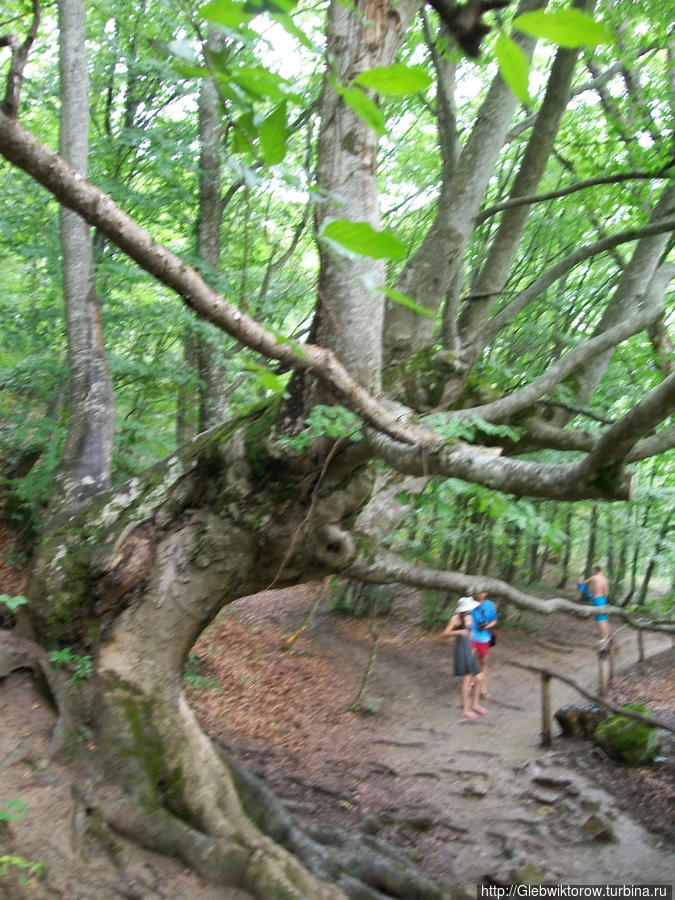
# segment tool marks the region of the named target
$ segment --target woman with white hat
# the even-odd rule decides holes
[[[487,711],[478,704],[483,678],[479,663],[472,649],[471,640],[473,621],[470,612],[479,605],[473,598],[468,596],[460,598],[455,611],[442,635],[456,637],[453,658],[453,674],[461,678],[461,701],[463,716],[470,719],[476,718],[480,715],[485,715]]]

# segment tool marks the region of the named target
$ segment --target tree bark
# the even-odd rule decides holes
[[[199,206],[197,236],[197,252],[208,281],[215,286],[220,272],[222,212],[221,186],[222,182],[222,141],[221,110],[217,86],[213,79],[206,78],[201,80],[199,102],[200,162],[199,179]],[[215,328],[208,326],[196,333],[197,350],[200,382],[199,393],[199,432],[203,431],[226,420],[229,404],[223,335]],[[216,29],[210,28],[206,53],[224,51],[223,37]]]
[[[319,872],[318,878],[254,825],[242,806],[228,763],[202,732],[181,691],[182,671],[189,651],[201,630],[226,603],[266,588],[316,579],[345,567],[355,557],[356,542],[339,526],[363,505],[370,489],[370,474],[358,468],[348,477],[342,464],[309,477],[265,456],[262,450],[277,411],[272,409],[209,432],[157,466],[152,475],[102,495],[85,513],[56,520],[42,542],[29,583],[35,636],[46,646],[67,644],[93,656],[94,676],[83,685],[82,700],[63,711],[62,731],[72,734],[79,725],[91,731],[87,763],[92,779],[81,786],[83,806],[98,812],[113,829],[157,851],[175,854],[211,881],[239,886],[262,898],[344,898],[340,883],[358,885],[354,873],[390,884],[392,895],[405,895],[407,885],[421,897],[439,900],[448,892],[429,881],[413,864],[396,863],[374,848],[350,849],[349,861],[328,865],[327,854],[306,835],[302,841],[305,860]],[[65,743],[71,752],[84,752],[75,740]],[[351,882],[339,865],[350,868]],[[87,540],[72,540],[86,532]],[[293,839],[300,846],[300,830]]]
[[[469,363],[475,360],[485,347],[481,332],[498,300],[521,241],[530,207],[514,206],[505,211],[483,267],[472,288],[473,296],[463,311],[460,329],[462,344],[471,346]],[[511,198],[527,195],[536,189],[546,168],[563,115],[568,105],[571,86],[579,51],[560,48],[557,53],[551,70],[545,95],[510,193]],[[595,0],[579,0],[573,5],[588,13],[592,11]]]
[[[114,395],[104,349],[99,300],[95,284],[93,249],[90,226],[78,214],[62,205],[60,213],[70,381],[70,412],[68,432],[58,479],[62,493],[55,505],[71,506],[95,494],[109,484],[114,430]],[[83,178],[87,176],[89,114],[87,70],[85,52],[85,15],[82,0],[59,0],[61,93],[62,101],[60,141],[60,153]]]
[[[397,280],[397,289],[431,311],[437,311],[451,287],[455,291],[449,302],[452,309],[456,309],[457,298],[454,294],[461,288],[461,263],[487,185],[517,105],[515,96],[498,74],[493,82],[477,116],[474,128],[455,166],[444,165],[436,215],[431,228]],[[387,303],[384,354],[387,366],[398,363],[429,344],[433,328],[433,318],[419,315],[398,304]],[[545,6],[545,0],[520,0],[518,14]],[[528,58],[534,49],[535,41],[521,35],[516,38]],[[449,139],[454,142],[454,134],[450,130]]]

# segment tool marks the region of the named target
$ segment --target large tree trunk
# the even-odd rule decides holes
[[[199,258],[210,282],[216,285],[221,265],[221,235],[223,204],[221,195],[222,177],[222,111],[216,84],[213,79],[203,79],[200,86],[199,109],[200,141],[199,206],[199,217],[197,233]],[[197,334],[200,386],[199,411],[199,432],[203,431],[226,420],[229,404],[222,333],[214,328],[203,326]],[[207,52],[222,52],[224,45],[223,35],[212,27],[209,31]]]
[[[61,466],[59,482],[62,494],[55,505],[70,505],[94,494],[109,485],[114,429],[114,396],[104,348],[98,295],[95,286],[93,248],[90,226],[77,214],[62,205],[60,213],[70,381],[70,412],[68,433]],[[59,0],[60,61],[62,105],[60,139],[60,153],[83,177],[87,175],[89,112],[86,58],[84,53],[85,35],[85,15],[82,0]]]
[[[274,840],[255,825],[244,807],[228,761],[202,731],[182,692],[182,673],[187,654],[202,629],[226,603],[274,584],[280,586],[321,576],[351,561],[355,547],[340,527],[340,518],[354,513],[367,497],[370,479],[366,471],[339,469],[310,478],[260,454],[277,410],[271,409],[208,433],[161,464],[145,477],[101,496],[82,517],[61,519],[44,537],[29,585],[36,636],[43,645],[67,644],[94,658],[94,676],[83,685],[81,701],[61,707],[63,750],[86,753],[91,779],[80,787],[82,805],[101,816],[116,831],[158,851],[178,856],[209,880],[241,887],[262,898],[335,898],[350,895],[389,896],[385,893],[364,894],[368,881],[397,896],[442,897],[444,892],[430,884],[417,870],[368,847],[322,848],[260,793],[254,804]],[[92,734],[86,750],[69,738],[80,725]],[[279,839],[303,859],[303,863],[278,844]]]

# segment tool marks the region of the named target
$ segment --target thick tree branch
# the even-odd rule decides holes
[[[145,270],[176,292],[201,317],[211,322],[251,349],[268,358],[276,359],[286,367],[311,372],[326,384],[356,412],[367,421],[402,441],[432,446],[444,439],[427,428],[413,425],[387,410],[353,379],[332,352],[316,345],[283,343],[260,324],[208,286],[197,271],[155,240],[115,204],[111,197],[83,178],[62,159],[14,121],[0,112],[0,153],[49,190],[60,202],[79,213],[85,220],[96,227]]]
[[[645,329],[662,315],[663,309],[661,305],[648,307],[629,319],[593,338],[588,339],[571,350],[523,389],[514,392],[498,400],[482,406],[458,410],[451,415],[456,418],[468,418],[475,414],[489,422],[501,422],[506,421],[519,412],[531,406],[565,378],[599,354],[614,347],[627,338]]]
[[[521,609],[541,614],[565,613],[586,619],[597,614],[598,608],[587,604],[582,605],[564,598],[542,599],[526,593],[499,579],[456,572],[446,572],[407,562],[394,554],[379,553],[375,559],[363,557],[356,558],[341,574],[361,581],[380,584],[393,582],[454,592],[454,593],[471,595],[483,590]],[[607,604],[603,609],[607,614],[621,619],[635,629],[675,634],[675,624],[667,621],[656,621],[629,613],[624,609]]]
[[[547,464],[525,461],[463,449],[411,447],[396,441],[383,434],[367,430],[367,439],[374,453],[398,471],[410,475],[438,475],[457,478],[518,496],[533,496],[572,501],[587,498],[612,499],[630,499],[632,487],[632,475],[618,471],[604,481],[596,481],[596,471],[589,469],[581,473],[576,464]]]
[[[624,461],[640,438],[675,411],[675,374],[672,374],[635,404],[631,410],[604,433],[593,450],[579,465],[580,472],[586,472]]]
[[[312,372],[333,390],[337,396],[381,434],[370,436],[370,443],[375,451],[402,472],[421,475],[435,473],[463,478],[515,494],[566,499],[594,497],[626,499],[630,493],[630,477],[617,474],[611,483],[599,486],[580,478],[578,470],[570,466],[548,466],[486,456],[478,450],[447,448],[444,437],[422,425],[413,424],[400,410],[387,409],[358,384],[329,350],[312,344],[299,345],[280,342],[261,325],[208,286],[199,273],[174,254],[154,241],[151,236],[120,209],[109,196],[87,181],[16,122],[0,112],[0,153],[45,186],[60,201],[79,213],[151,274],[178,293],[197,314],[210,321],[250,348],[291,368]]]
[[[672,450],[675,446],[675,423],[665,427],[655,434],[638,442],[626,457],[626,462],[634,462],[652,457],[658,454]]]
[[[590,453],[599,441],[597,435],[585,430],[563,428],[533,417],[524,424],[525,434],[509,452],[509,456],[516,456],[538,449],[553,449],[563,451]],[[675,424],[666,426],[654,434],[637,442],[624,458],[627,463],[633,463],[672,450],[675,445]]]

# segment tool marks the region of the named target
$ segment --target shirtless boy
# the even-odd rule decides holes
[[[593,565],[593,574],[587,579],[580,579],[577,586],[592,602],[594,606],[604,606],[608,601],[610,588],[608,580],[602,572],[602,568],[598,565]],[[608,615],[604,614],[598,614],[596,618],[602,639],[609,637],[610,632]]]

